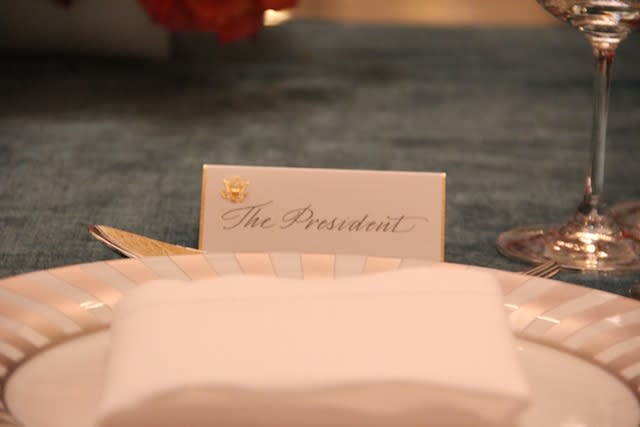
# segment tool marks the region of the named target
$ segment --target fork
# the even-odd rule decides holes
[[[522,274],[538,277],[550,278],[556,275],[562,268],[553,260],[549,260],[538,265],[528,270],[522,272]],[[640,283],[630,285],[628,292],[628,296],[633,299],[640,300]]]
[[[552,260],[548,260],[528,270],[522,272],[522,274],[537,277],[550,278],[556,275],[561,269],[560,265],[556,262]]]

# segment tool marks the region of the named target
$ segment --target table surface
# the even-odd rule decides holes
[[[591,110],[592,64],[588,42],[571,28],[438,28],[296,20],[264,31],[253,40],[219,48],[208,35],[182,35],[174,38],[174,57],[166,62],[48,56],[20,56],[3,53],[0,69],[0,277],[47,268],[119,257],[88,236],[87,225],[106,224],[185,246],[197,246],[202,163],[211,163],[447,172],[446,261],[519,271],[527,266],[501,257],[494,245],[499,232],[520,225],[556,223],[570,216],[580,199],[587,166]],[[613,81],[606,192],[609,203],[640,198],[637,134],[640,129],[640,51],[633,36],[620,47]],[[640,276],[611,276],[563,272],[558,279],[623,294]]]

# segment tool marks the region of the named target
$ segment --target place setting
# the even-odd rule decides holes
[[[324,167],[322,155],[345,156],[349,149],[332,140],[308,162],[271,162],[274,149],[252,148],[248,140],[272,130],[247,118],[263,109],[280,114],[283,87],[263,81],[284,72],[285,66],[265,58],[292,56],[296,74],[321,54],[345,54],[348,44],[325,45],[310,54],[295,43],[291,51],[265,52],[249,65],[247,44],[228,54],[230,71],[215,71],[230,79],[243,65],[264,80],[231,88],[221,96],[225,116],[243,137],[212,152],[219,162],[205,160],[208,141],[171,140],[168,145],[146,145],[133,169],[130,155],[108,147],[92,165],[105,161],[102,177],[75,165],[75,184],[64,187],[46,210],[53,230],[39,236],[55,265],[0,277],[0,425],[10,427],[270,427],[302,425],[311,427],[468,426],[521,427],[636,427],[640,425],[640,202],[616,200],[610,206],[604,196],[611,70],[617,50],[640,24],[640,0],[537,0],[542,9],[586,37],[595,61],[591,140],[582,200],[566,223],[536,227],[519,222],[528,212],[515,212],[516,203],[490,206],[502,196],[487,192],[487,200],[472,206],[490,216],[461,215],[462,206],[496,183],[454,167],[469,159],[464,150],[448,152],[443,167],[401,167],[416,141],[389,133],[384,167]],[[139,1],[132,22],[146,23],[147,42],[129,46],[128,53],[151,47],[144,60],[161,60],[169,48],[161,31],[195,30],[215,33],[219,43],[230,44],[268,30],[266,15],[283,22],[295,15],[296,1],[239,2],[236,10],[212,3]],[[362,57],[385,47],[378,29],[361,28],[373,37],[368,46],[359,34],[352,38],[372,50],[357,50],[347,69],[368,85],[366,73],[383,80],[375,93],[399,75],[402,82],[391,94],[409,90],[412,72],[404,62],[391,72],[381,65],[360,69]],[[152,125],[134,115],[141,104],[123,105],[123,117],[108,111],[97,121],[100,133],[110,137],[110,122],[125,121],[124,132],[170,133],[164,111],[155,110]],[[92,204],[91,221],[81,227],[82,243],[49,241],[64,219],[86,221],[72,193],[77,187]],[[166,230],[180,228],[198,237],[192,244],[125,223],[138,214],[138,225],[154,221]],[[283,79],[298,98],[327,97],[313,73],[313,89],[290,75]],[[46,3],[71,23],[88,13],[79,0]],[[102,256],[69,263],[64,251],[84,243]],[[23,220],[13,211],[4,219],[6,246],[23,248],[10,232]],[[112,165],[117,167],[130,198],[121,200],[108,182]],[[166,92],[187,124],[196,126],[202,118],[188,119],[181,96]],[[179,58],[171,78],[179,82],[192,64]],[[12,162],[27,162],[31,154],[0,147]],[[187,206],[197,217],[197,228],[174,213]],[[73,155],[51,149],[46,156],[66,164]],[[313,126],[325,126],[328,120],[314,103]],[[208,87],[205,68],[198,68],[196,90]],[[343,115],[357,96],[331,104]],[[313,35],[324,34],[324,24],[308,21]],[[330,27],[347,38],[354,24]],[[71,110],[46,119],[52,122],[74,116]],[[229,94],[236,90],[255,104],[244,103]],[[395,40],[405,40],[409,30],[400,26]],[[496,162],[496,150],[478,162]],[[296,126],[288,115],[277,126]],[[105,20],[117,22],[122,18],[105,14]],[[213,68],[222,68],[224,61],[216,58]],[[92,121],[84,115],[75,126]],[[396,111],[393,124],[403,123]],[[257,99],[265,92],[271,101]]]
[[[199,249],[187,248],[107,226],[93,225],[89,231],[102,243],[131,259],[103,261],[28,273],[0,280],[1,316],[9,320],[3,328],[3,385],[4,419],[7,425],[45,426],[204,425],[289,425],[303,418],[313,425],[512,425],[516,426],[561,425],[569,419],[588,425],[636,425],[640,415],[640,356],[638,352],[640,301],[547,278],[556,275],[560,266],[553,261],[520,273],[443,262],[445,174],[204,165]],[[336,202],[334,181],[340,182],[344,194],[359,194],[358,200]],[[375,196],[383,189],[407,188],[382,201]],[[340,247],[345,253],[330,253],[331,247]]]

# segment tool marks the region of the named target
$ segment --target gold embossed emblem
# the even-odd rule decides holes
[[[230,179],[223,179],[224,188],[221,193],[221,197],[234,203],[240,203],[246,198],[248,194],[247,189],[250,181],[236,176]]]

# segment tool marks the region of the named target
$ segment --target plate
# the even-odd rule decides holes
[[[196,280],[231,274],[256,274],[309,279],[333,278],[357,274],[371,273],[431,264],[426,261],[346,255],[263,253],[220,253],[117,260],[83,264],[29,273],[0,280],[0,382],[1,392],[0,425],[35,427],[92,427],[95,408],[100,395],[103,368],[109,344],[108,333],[112,308],[125,291],[146,281],[161,278]],[[472,266],[447,264],[450,268],[479,269],[493,273],[503,289],[507,317],[517,338],[517,349],[533,395],[531,405],[519,420],[518,427],[608,427],[637,427],[640,423],[640,303],[614,294],[552,280]]]

